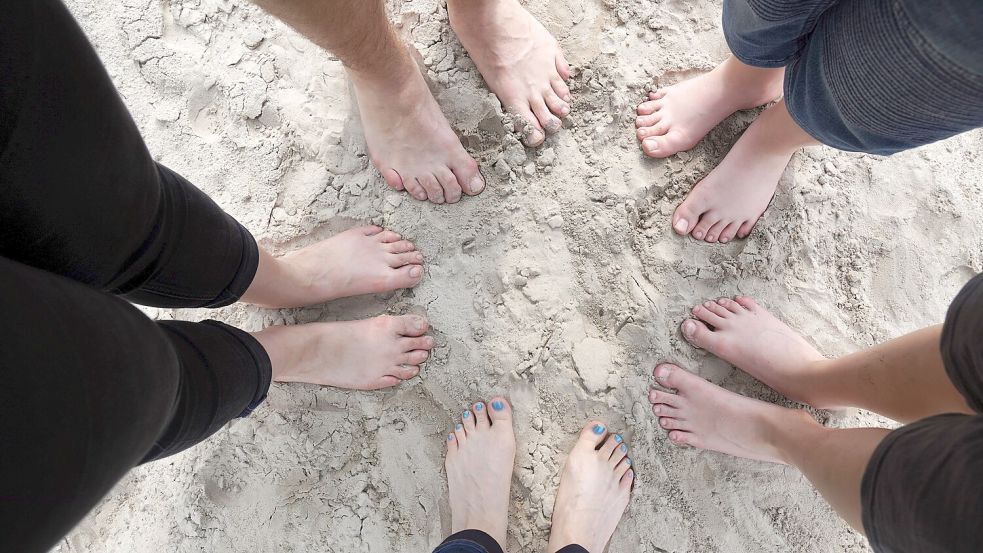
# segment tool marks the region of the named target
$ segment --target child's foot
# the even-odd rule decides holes
[[[475,195],[482,191],[484,184],[476,162],[465,150],[440,109],[418,69],[412,61],[407,60],[404,74],[393,82],[377,83],[364,80],[351,73],[370,158],[374,166],[379,170],[388,186],[396,190],[405,190],[414,198],[439,204],[457,202],[462,194]]]
[[[782,100],[760,114],[745,132],[720,164],[705,178],[694,187],[672,215],[672,227],[680,235],[691,234],[694,238],[708,242],[728,242],[735,237],[744,238],[749,235],[755,224],[770,202],[776,190],[779,180],[792,156],[800,147],[817,143],[792,121]]]
[[[456,533],[467,529],[480,530],[493,537],[504,550],[505,546],[511,482],[515,451],[511,409],[507,401],[501,397],[495,397],[487,404],[479,402],[463,414],[462,421],[456,424],[453,432],[448,435],[448,448],[445,466],[448,478],[449,497],[452,517],[452,531]]]
[[[673,443],[721,452],[729,455],[776,463],[789,464],[774,439],[792,427],[799,431],[819,426],[805,411],[788,409],[732,393],[672,364],[661,364],[655,368],[654,375],[660,386],[674,391],[650,390],[649,397],[653,412],[659,419],[660,426],[669,431],[668,437]]]
[[[311,245],[276,258],[266,255],[262,256],[256,277],[241,300],[265,307],[280,308],[307,306],[349,296],[386,292],[397,289],[414,287],[423,277],[423,257],[413,244],[395,233],[373,225],[351,229]]]
[[[651,157],[665,158],[678,152],[691,149],[713,128],[735,111],[757,107],[777,99],[782,94],[783,68],[766,69],[747,66],[732,56],[709,73],[651,92],[648,100],[638,106],[636,119],[637,137],[642,143],[642,151]]]
[[[591,553],[602,553],[627,507],[634,477],[631,462],[627,455],[628,449],[620,435],[609,434],[603,424],[595,421],[585,426],[564,464],[559,488],[554,504],[548,552],[553,553],[568,545],[578,544]]]
[[[571,95],[564,81],[570,76],[570,71],[557,42],[547,30],[515,0],[502,0],[491,2],[468,0],[448,0],[448,11],[452,27],[472,58],[489,87],[498,97],[506,111],[518,117],[525,124],[517,123],[515,130],[522,133],[523,143],[534,148],[542,143],[547,135],[559,131],[562,125],[560,120],[570,112]]]
[[[273,380],[281,382],[302,382],[349,389],[370,390],[394,386],[417,375],[434,345],[433,338],[424,335],[428,327],[427,320],[419,316],[381,316],[366,320],[307,324],[270,327],[253,334],[269,355],[273,369]]]
[[[739,368],[791,399],[805,403],[809,398],[808,391],[802,388],[811,381],[810,375],[823,372],[821,366],[826,359],[800,335],[747,296],[738,296],[733,300],[725,298],[706,302],[693,308],[692,312],[696,319],[688,319],[681,324],[681,331],[686,340],[695,346],[706,350]]]

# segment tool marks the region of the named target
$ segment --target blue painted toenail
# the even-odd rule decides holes
[[[603,433],[605,428],[601,425],[595,425],[592,430],[594,434],[599,435]]]
[[[461,430],[462,428],[462,424],[458,423],[455,427],[455,430]]]
[[[452,441],[454,439],[454,435],[453,434],[449,434],[451,435],[448,435],[448,441]]]
[[[614,441],[617,443],[621,443],[623,440],[623,438],[619,435],[615,435],[614,437]]]
[[[481,411],[483,408],[483,404],[481,403],[477,403],[475,406],[475,410],[477,411]]]
[[[629,466],[631,466],[632,462],[631,462],[630,458],[626,458],[626,464]]]
[[[626,452],[627,450],[627,446],[624,444],[623,443],[620,447],[620,449],[622,452]]]
[[[465,411],[462,416],[466,419],[469,417],[470,413],[469,411]]]
[[[493,409],[497,411],[500,411],[504,409],[504,404],[500,401],[494,401],[492,404]]]

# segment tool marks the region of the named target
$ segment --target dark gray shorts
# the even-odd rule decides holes
[[[839,149],[887,155],[947,138],[983,125],[983,5],[973,0],[724,0],[723,28],[730,49],[741,62],[758,67],[786,67],[784,93],[789,112],[798,125],[820,142]]]

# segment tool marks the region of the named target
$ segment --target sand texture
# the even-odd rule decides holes
[[[726,120],[693,150],[660,162],[643,157],[634,136],[634,108],[654,83],[668,84],[710,69],[727,55],[720,27],[721,1],[530,0],[529,9],[558,37],[573,67],[574,108],[562,132],[537,150],[526,149],[503,127],[501,109],[451,31],[442,0],[389,1],[391,17],[414,50],[439,102],[489,181],[485,193],[456,205],[435,206],[389,190],[369,163],[354,102],[340,63],[244,0],[69,0],[70,7],[95,45],[156,157],[203,189],[275,252],[283,252],[361,223],[382,224],[412,239],[426,256],[426,277],[416,289],[303,309],[273,311],[238,305],[219,310],[145,310],[155,319],[220,319],[252,331],[273,324],[360,318],[386,313],[427,313],[438,345],[421,376],[386,392],[360,393],[301,385],[273,385],[267,404],[187,452],[135,470],[56,548],[61,552],[428,552],[450,532],[443,464],[445,433],[469,402],[503,392],[514,404],[518,445],[508,548],[513,551],[544,551],[559,467],[579,428],[591,416],[626,436],[638,474],[632,502],[609,548],[610,553],[867,551],[863,537],[847,528],[797,470],[674,447],[655,423],[645,398],[655,362],[672,359],[731,390],[778,402],[778,394],[682,340],[677,327],[694,303],[723,295],[750,294],[804,333],[826,354],[837,355],[940,321],[951,298],[968,278],[983,268],[981,132],[887,158],[816,148],[794,156],[772,205],[749,239],[711,246],[672,234],[668,217],[692,185],[716,165],[756,113],[743,112]],[[818,413],[832,425],[890,424],[866,412]]]

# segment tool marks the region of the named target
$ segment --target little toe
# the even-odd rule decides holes
[[[438,182],[442,189],[443,196],[447,203],[457,203],[460,199],[462,195],[462,188],[456,178],[455,174],[448,168],[444,168],[437,172],[437,176]]]
[[[396,333],[400,335],[414,337],[421,336],[428,330],[428,322],[424,317],[416,315],[407,315],[395,318]]]
[[[421,349],[419,350],[415,350],[402,354],[400,359],[400,363],[406,365],[420,365],[426,361],[429,357],[429,351]]]
[[[448,449],[448,458],[450,458],[452,454],[457,452],[459,445],[459,439],[455,432],[447,434],[447,439],[446,441]]]
[[[621,477],[619,483],[619,487],[624,493],[628,493],[631,489],[633,484],[634,478],[634,470],[630,469]]]
[[[582,430],[575,447],[589,448],[591,450],[595,450],[603,441],[607,434],[605,425],[598,421],[590,421]]]
[[[710,349],[714,347],[717,335],[707,327],[705,323],[701,321],[693,319],[686,319],[681,326],[681,332],[684,338],[691,344],[702,349]]]
[[[411,251],[410,252],[398,254],[392,254],[387,257],[387,261],[390,267],[395,268],[399,268],[408,265],[418,265],[423,263],[423,256],[421,252]]]
[[[475,416],[476,427],[481,428],[488,428],[490,425],[490,420],[487,412],[487,408],[484,402],[478,402],[473,405],[472,411]]]
[[[548,108],[556,117],[563,118],[569,114],[570,109],[568,104],[557,96],[555,92],[551,89],[544,93],[544,100]]]
[[[405,189],[404,183],[399,173],[392,169],[386,169],[388,170],[380,171],[387,185],[392,189],[397,191],[401,191]]]
[[[489,403],[490,409],[487,411],[494,427],[498,423],[503,422],[510,423],[512,419],[511,407],[506,399],[500,396],[497,396],[492,398]]]
[[[558,117],[553,114],[547,105],[544,98],[535,98],[531,103],[531,107],[541,128],[545,130],[548,135],[556,134],[562,127],[562,122]]]

